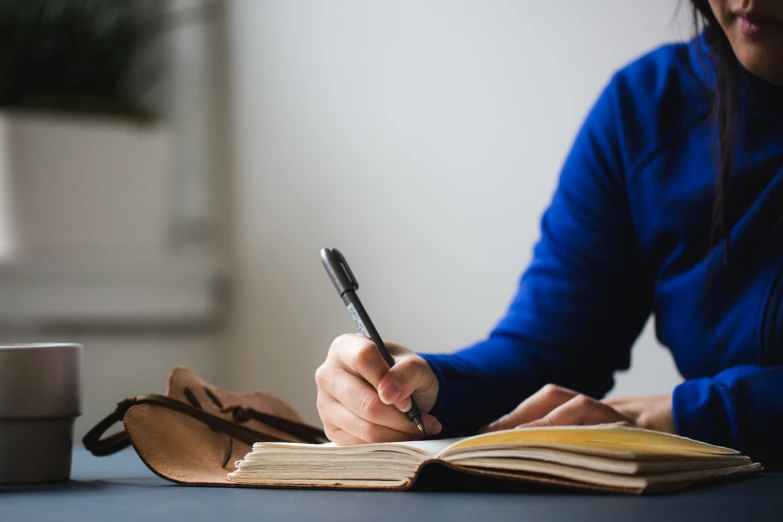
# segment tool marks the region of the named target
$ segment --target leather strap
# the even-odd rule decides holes
[[[128,408],[136,403],[136,398],[131,398],[119,402],[116,409],[102,420],[86,433],[82,440],[84,447],[95,456],[106,456],[117,452],[129,446],[130,442],[126,432],[124,430],[101,439],[101,436],[112,426],[117,422],[121,422]]]
[[[129,408],[138,404],[151,404],[167,408],[189,416],[198,420],[214,430],[250,445],[256,442],[289,442],[284,439],[260,432],[205,412],[192,406],[163,395],[151,394],[123,400],[117,404],[117,408],[94,427],[83,437],[82,441],[86,449],[96,456],[106,456],[117,452],[129,446],[131,442],[125,430],[101,439],[106,431],[117,422],[121,422]],[[309,426],[241,407],[229,408],[236,419],[253,418],[308,442],[320,442],[319,438],[327,439],[322,431]]]
[[[266,424],[283,432],[288,433],[301,440],[307,443],[321,443],[329,441],[326,434],[321,430],[312,426],[307,425],[254,410],[253,408],[245,408],[241,406],[233,406],[220,411],[224,413],[231,413],[235,422],[242,423],[252,419]]]

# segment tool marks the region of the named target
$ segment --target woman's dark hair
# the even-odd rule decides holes
[[[730,227],[726,209],[733,171],[735,127],[740,105],[739,64],[726,35],[720,26],[711,8],[708,0],[691,0],[695,29],[697,34],[704,29],[704,36],[709,49],[709,60],[715,75],[715,89],[713,99],[714,116],[717,123],[717,175],[715,185],[715,195],[709,244],[709,252],[721,241],[725,242],[723,263],[727,263],[729,233]]]

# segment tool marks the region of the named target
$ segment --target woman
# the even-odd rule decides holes
[[[783,88],[783,0],[692,0],[694,16],[704,32],[690,43],[662,47],[617,73],[587,118],[564,165],[558,187],[542,221],[542,236],[509,310],[486,340],[452,355],[420,355],[390,342],[397,364],[390,370],[371,343],[359,334],[338,337],[316,375],[319,411],[329,437],[340,445],[417,438],[417,429],[403,414],[414,394],[429,435],[454,436],[521,426],[622,423],[674,433],[739,449],[769,465],[783,462],[779,441],[783,440]],[[599,400],[613,385],[613,372],[628,367],[631,346],[651,313],[655,313],[658,339],[670,349],[685,381],[667,395]]]

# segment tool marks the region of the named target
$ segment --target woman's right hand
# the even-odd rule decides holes
[[[394,343],[386,342],[386,346],[396,361],[391,370],[373,342],[363,335],[351,334],[338,337],[331,345],[326,360],[316,371],[315,378],[318,388],[317,406],[326,434],[331,441],[341,445],[411,440],[421,438],[420,432],[404,413],[410,408],[410,396],[414,398],[421,411],[427,435],[437,435],[442,429],[440,423],[428,413],[435,403],[440,385],[426,360],[414,352]]]

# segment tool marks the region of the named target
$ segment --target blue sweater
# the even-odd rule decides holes
[[[440,392],[432,413],[444,424],[444,436],[466,435],[510,410],[546,383],[558,384],[600,399],[613,387],[613,372],[629,367],[630,349],[651,313],[655,315],[658,340],[669,348],[685,381],[673,390],[673,414],[678,434],[739,449],[769,465],[783,464],[783,225],[778,220],[783,214],[783,91],[743,71],[742,112],[738,126],[735,171],[727,213],[730,226],[730,243],[709,249],[715,176],[716,127],[709,102],[715,75],[704,58],[705,44],[701,37],[689,43],[661,47],[615,74],[587,118],[562,169],[559,184],[541,222],[541,236],[510,307],[486,340],[453,354],[424,354],[440,381]]]

